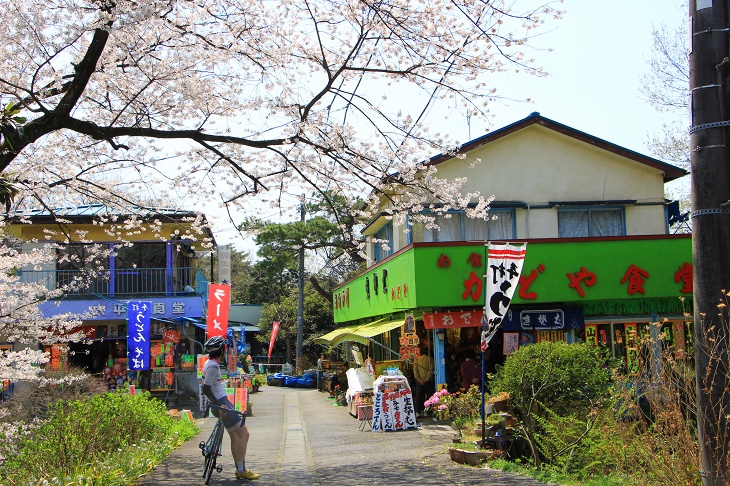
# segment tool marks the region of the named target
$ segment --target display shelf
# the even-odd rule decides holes
[[[153,369],[150,375],[150,391],[168,391],[173,388],[174,373],[171,368],[165,368],[161,369]]]
[[[363,392],[357,392],[353,394],[348,403],[348,412],[354,417],[360,419],[360,413],[358,407],[372,405],[373,403],[374,395],[373,391],[365,391]]]

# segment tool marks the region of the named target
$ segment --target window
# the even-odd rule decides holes
[[[108,256],[101,254],[106,248],[104,245],[95,244],[71,244],[60,246],[57,250],[57,269],[62,270],[69,271],[85,269],[92,270],[97,270],[109,268]]]
[[[640,342],[646,342],[645,339],[649,332],[649,324],[645,323],[616,323],[611,322],[607,323],[586,324],[585,331],[586,342],[596,344],[610,350],[611,355],[615,358],[623,360],[625,369],[636,371],[639,358],[637,354]]]
[[[438,225],[438,228],[424,228],[424,237],[423,241],[429,242],[448,241],[458,241],[462,240],[462,219],[463,215],[459,213],[434,214],[434,224]]]
[[[490,210],[488,221],[464,217],[465,229],[464,236],[464,240],[471,241],[501,240],[514,238],[514,213],[510,210]]]
[[[108,278],[109,258],[104,252],[108,246],[100,244],[70,244],[61,246],[57,249],[56,274],[56,282],[59,287],[69,286],[69,291],[76,294],[99,293],[104,293],[108,291]]]
[[[613,236],[622,236],[625,234],[623,213],[623,209],[600,209],[587,208],[583,209],[558,209],[558,230],[560,238],[592,237]]]
[[[448,213],[448,215],[435,215],[435,222],[440,229],[423,228],[422,241],[428,242],[439,241],[481,241],[514,238],[514,214],[512,210],[490,210],[488,222],[482,219],[470,218],[460,212]],[[418,232],[414,232],[414,240],[417,241]]]
[[[144,293],[158,293],[165,292],[167,287],[166,252],[166,243],[136,243],[131,246],[115,246],[115,292],[123,294]]]
[[[392,223],[388,223],[373,236],[373,251],[374,260],[377,262],[382,260],[393,253]],[[384,243],[387,247],[387,249],[383,247]]]
[[[164,269],[166,265],[165,243],[136,243],[131,246],[125,246],[119,245],[115,247],[116,254],[115,265],[116,269],[147,268],[159,268]]]
[[[675,359],[690,359],[694,356],[692,342],[692,323],[680,321],[664,321],[659,330],[651,324],[642,322],[628,323],[587,323],[585,327],[585,341],[601,346],[610,351],[614,358],[623,359],[625,370],[631,373],[647,372],[649,365],[657,359],[660,354],[667,352]]]
[[[376,362],[385,361],[396,360],[400,359],[398,355],[394,353],[393,349],[397,349],[399,341],[399,329],[395,329],[374,337],[374,342],[380,344],[373,347],[373,357]]]

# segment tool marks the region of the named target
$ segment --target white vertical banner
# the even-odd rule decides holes
[[[527,243],[517,245],[507,244],[495,244],[487,243],[487,266],[485,276],[485,293],[484,314],[487,326],[483,326],[481,340],[481,348],[484,352],[498,329],[509,307],[513,295],[521,274],[526,253]]]
[[[226,245],[218,246],[218,282],[225,284],[231,284],[231,251],[230,246]]]
[[[388,431],[405,430],[418,427],[411,389],[406,380],[391,382],[387,382],[387,377],[381,376],[373,384],[374,393],[372,423],[372,431]]]

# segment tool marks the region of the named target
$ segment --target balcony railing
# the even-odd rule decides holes
[[[108,269],[95,271],[87,270],[53,270],[49,271],[39,270],[22,270],[18,272],[21,282],[42,284],[49,290],[63,289],[66,296],[100,295],[113,297],[124,295],[182,295],[186,294],[199,295],[207,293],[208,281],[196,267],[183,267],[181,268],[142,268]]]

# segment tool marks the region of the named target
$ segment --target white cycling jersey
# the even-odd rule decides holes
[[[217,402],[227,397],[222,381],[219,365],[220,364],[210,358],[205,364],[203,370],[203,386],[207,385],[210,386],[211,392]]]

